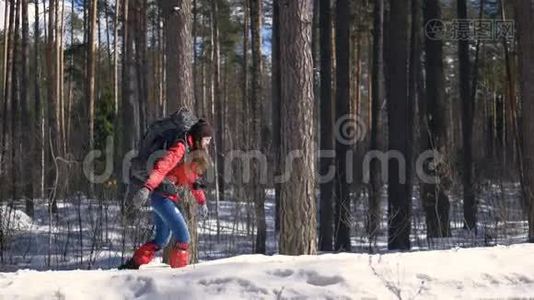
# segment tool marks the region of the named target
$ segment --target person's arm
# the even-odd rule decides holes
[[[186,150],[185,145],[181,141],[176,143],[167,150],[166,154],[162,158],[158,160],[153,169],[150,173],[144,185],[147,188],[151,191],[158,187],[165,177],[183,158],[185,154]]]

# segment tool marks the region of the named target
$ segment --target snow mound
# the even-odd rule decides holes
[[[30,217],[24,212],[18,209],[10,208],[4,205],[0,207],[0,217],[2,218],[1,227],[4,232],[17,231],[23,231],[30,230],[33,222],[31,217]]]
[[[331,254],[298,257],[250,255],[235,257],[193,265],[181,269],[151,268],[135,271],[102,270],[88,271],[55,271],[41,272],[25,270],[14,273],[0,273],[0,299],[364,299],[418,299],[529,298],[534,297],[534,260],[530,259],[534,250],[534,245],[524,244],[506,247],[500,246],[489,248],[459,249],[436,251],[369,255],[365,254]]]

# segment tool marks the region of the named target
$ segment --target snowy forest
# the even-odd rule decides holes
[[[451,279],[438,289],[426,287],[419,282],[431,282],[429,273],[414,271],[408,293],[396,276],[393,254],[402,253],[405,265],[410,261],[423,267],[416,257],[430,257],[432,262],[457,257],[484,265],[496,257],[515,257],[506,251],[525,254],[534,240],[534,137],[529,134],[534,128],[534,0],[39,0],[0,0],[0,273],[0,286],[4,287],[3,276],[25,276],[36,281],[39,273],[19,274],[19,270],[115,270],[152,236],[156,226],[151,205],[136,205],[130,195],[132,162],[152,125],[183,107],[211,124],[214,136],[206,151],[210,160],[203,178],[206,216],[198,213],[202,200],[184,192],[177,204],[190,232],[186,258],[198,272],[191,275],[197,287],[212,288],[183,295],[187,299],[250,299],[391,297],[399,299],[428,295],[446,298],[465,296]],[[311,286],[266,287],[255,286],[246,277],[215,280],[203,279],[202,266],[218,275],[218,260],[234,268],[256,263],[277,280],[298,277]],[[534,264],[522,262],[518,276],[505,293],[473,284],[471,297],[534,296]],[[115,299],[169,297],[161,288],[148,287]],[[319,269],[341,268],[359,261],[371,269],[348,274],[320,274]],[[172,250],[181,243],[173,240],[157,257],[160,271],[172,258]],[[481,277],[492,288],[501,279],[487,275],[497,271],[509,281],[508,269],[490,268]],[[366,285],[365,276],[374,276],[383,291],[370,290],[364,293],[353,286]],[[88,295],[53,290],[48,298],[91,299]],[[304,269],[306,262],[293,257],[318,264],[318,269],[296,272],[281,267],[293,263]],[[390,264],[385,276],[371,264],[382,257]],[[5,294],[7,298],[21,296],[14,286]],[[484,258],[474,259],[479,247],[487,247]],[[454,288],[459,294],[435,292]],[[189,285],[182,282],[175,292]],[[353,279],[367,271],[363,279]]]

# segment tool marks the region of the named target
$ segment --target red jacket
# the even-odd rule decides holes
[[[194,170],[196,169],[194,163],[184,163],[183,159],[186,153],[186,147],[183,141],[178,141],[167,150],[166,154],[155,163],[154,167],[144,185],[146,187],[151,191],[158,187],[165,177],[175,183],[176,185],[189,188],[194,197],[199,205],[204,205],[206,202],[206,198],[202,189],[194,189],[193,185],[200,177]],[[174,201],[178,201],[179,197],[175,195],[168,195],[168,198]],[[192,140],[190,136],[188,136],[187,141],[190,147],[192,144]]]

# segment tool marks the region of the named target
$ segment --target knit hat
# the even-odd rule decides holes
[[[192,138],[197,141],[205,137],[212,137],[213,135],[213,130],[211,126],[207,121],[203,119],[199,119],[197,123],[193,125],[189,131],[189,134],[194,137]]]

